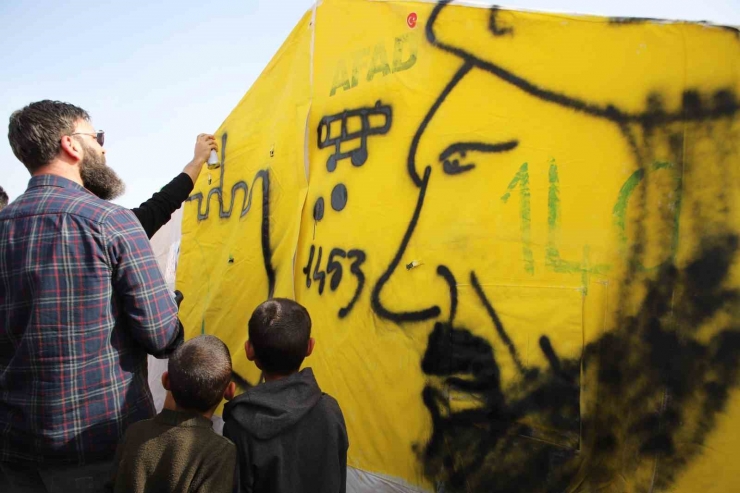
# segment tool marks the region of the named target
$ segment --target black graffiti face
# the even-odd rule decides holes
[[[422,121],[411,143],[407,161],[407,169],[414,183],[420,186],[425,167],[431,167],[434,174],[444,174],[449,176],[472,175],[472,181],[476,179],[475,168],[483,168],[485,173],[496,167],[514,150],[519,146],[519,141],[508,128],[499,132],[490,129],[491,125],[485,115],[498,113],[496,98],[471,98],[470,93],[481,86],[463,87],[465,78],[469,75],[471,67],[463,66],[447,84]],[[485,125],[486,135],[481,138],[460,140],[459,136],[480,134],[481,125]]]
[[[437,48],[461,58],[461,68],[453,74],[419,126],[409,148],[407,170],[419,193],[416,206],[396,255],[373,288],[371,302],[376,315],[400,324],[427,321],[434,324],[422,362],[422,370],[436,381],[425,388],[422,398],[432,417],[433,431],[429,441],[418,449],[429,480],[444,482],[449,491],[562,491],[578,482],[585,491],[624,480],[639,490],[664,491],[701,451],[701,446],[739,381],[740,331],[734,321],[738,311],[737,290],[727,286],[729,273],[737,258],[737,240],[721,178],[737,165],[737,157],[721,143],[737,139],[732,123],[739,106],[732,90],[720,87],[709,92],[684,91],[678,108],[667,108],[660,94],[645,93],[645,108],[637,111],[547,88],[546,81],[529,80],[494,62],[497,52],[478,53],[438,40],[434,23],[449,2],[438,4],[427,25],[427,39]],[[520,135],[496,135],[484,141],[438,142],[424,136],[433,126],[466,119],[442,117],[467,77],[491,76],[491,87],[505,86],[539,100],[614,125],[634,159],[635,172],[616,198],[615,213],[624,229],[624,217],[618,204],[632,200],[639,213],[633,223],[634,235],[616,300],[616,327],[586,347],[581,358],[560,358],[557,353],[558,341],[542,336],[538,344],[549,365],[546,369],[523,366],[504,326],[473,272],[469,279],[507,352],[495,352],[489,342],[456,323],[457,283],[451,269],[440,264],[438,272],[450,288],[449,321],[435,321],[443,311],[437,304],[408,310],[388,308],[383,299],[383,289],[395,273],[414,234],[435,181],[473,174],[482,161],[469,155],[485,149],[504,157],[522,145]],[[703,240],[693,248],[691,260],[676,263],[680,210],[691,210],[689,237]],[[658,169],[671,174],[665,193],[679,193],[662,212],[648,212],[649,189],[655,194]],[[485,27],[491,38],[518,36],[517,29],[494,7]],[[501,357],[515,360],[520,376],[513,382],[503,383],[500,374]],[[598,389],[580,410],[581,377]],[[471,405],[456,410],[453,395],[464,394]],[[560,433],[560,440],[542,439],[541,428]],[[638,309],[633,312],[632,293],[645,291]],[[686,179],[704,190],[700,193],[686,193]],[[684,139],[686,129],[704,139],[701,143]],[[700,175],[707,165],[715,169],[713,180]],[[658,263],[648,261],[648,251],[658,251]],[[668,234],[650,235],[647,224]],[[706,202],[706,195],[718,196],[720,204]],[[558,333],[553,327],[542,327],[542,333]]]
[[[587,347],[583,359],[560,360],[545,337],[539,342],[551,365],[544,372],[521,367],[521,382],[505,389],[501,382],[497,360],[508,355],[494,354],[488,342],[453,324],[438,322],[431,334],[421,368],[428,374],[443,378],[444,389],[429,384],[422,395],[433,419],[433,435],[420,454],[429,477],[445,482],[451,491],[563,491],[574,482],[580,467],[582,487],[587,490],[620,477],[630,481],[655,467],[652,484],[634,484],[639,491],[661,491],[671,485],[680,470],[703,450],[701,446],[714,425],[717,414],[726,408],[730,389],[737,385],[740,366],[740,328],[732,319],[718,326],[711,321],[720,314],[738,314],[738,290],[725,287],[731,264],[735,261],[738,243],[736,236],[707,238],[693,261],[683,268],[665,264],[647,286],[647,295],[635,315],[621,317],[618,328]],[[531,422],[561,430],[578,423],[577,385],[581,373],[597,386],[594,407],[582,424],[583,436],[580,447],[564,447],[534,436]],[[456,391],[466,392],[481,406],[455,412],[447,395]],[[491,307],[473,273],[471,280],[483,303]],[[493,325],[500,325],[492,311]],[[580,465],[585,457],[588,461],[587,468]]]

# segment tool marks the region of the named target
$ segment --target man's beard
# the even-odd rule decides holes
[[[106,200],[111,200],[121,196],[125,191],[125,184],[115,171],[107,166],[104,154],[102,152],[98,152],[86,143],[83,142],[84,156],[80,163],[80,175],[85,188],[101,199]]]

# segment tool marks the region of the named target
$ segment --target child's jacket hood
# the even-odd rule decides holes
[[[224,420],[234,420],[249,433],[259,439],[264,440],[270,439],[280,434],[300,421],[320,400],[322,393],[315,379],[311,368],[306,368],[301,371],[283,379],[264,383],[251,388],[227,404],[224,409]]]

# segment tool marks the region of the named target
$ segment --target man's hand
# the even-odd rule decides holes
[[[208,159],[211,150],[218,150],[218,146],[215,137],[210,134],[201,134],[197,136],[193,160],[182,171],[189,175],[194,183],[195,183],[201,171],[203,163]]]
[[[178,308],[179,310],[180,305],[184,298],[184,296],[181,291],[177,290],[174,291],[175,297],[175,301]]]
[[[208,158],[211,150],[217,150],[218,148],[214,135],[208,134],[200,134],[197,138],[195,148],[193,162],[201,164],[205,162]]]

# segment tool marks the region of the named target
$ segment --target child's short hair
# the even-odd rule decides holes
[[[219,404],[232,377],[232,368],[230,352],[227,346],[217,337],[210,335],[202,335],[187,341],[174,352],[168,363],[168,369],[170,388],[174,399],[178,406],[182,408],[206,412]]]
[[[259,362],[264,372],[279,375],[288,375],[298,370],[306,355],[311,332],[311,318],[306,308],[291,299],[275,298],[267,301],[258,306],[253,313],[248,324],[250,343],[254,349],[256,358]]]

